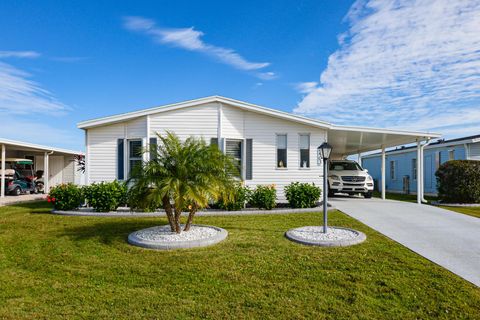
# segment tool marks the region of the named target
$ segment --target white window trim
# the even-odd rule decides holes
[[[311,168],[311,134],[308,132],[300,132],[298,135],[298,165],[300,170],[310,170]],[[301,158],[301,137],[303,136],[308,136],[308,143],[309,157],[308,162],[309,166],[307,167],[302,167]]]
[[[276,133],[275,146],[275,169],[278,170],[288,170],[288,162],[289,164],[288,157],[288,134],[286,133]],[[285,147],[286,153],[287,167],[279,167],[278,164],[278,137],[280,136],[285,136],[286,138],[285,144],[287,145]]]

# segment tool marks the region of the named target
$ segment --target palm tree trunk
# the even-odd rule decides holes
[[[197,210],[197,206],[196,205],[192,205],[191,209],[189,211],[189,215],[185,226],[184,231],[189,231],[193,220],[193,218]]]
[[[175,222],[174,220],[175,226],[175,232],[177,233],[181,233],[180,219],[182,211],[182,210],[181,206],[179,209],[176,205],[175,210]]]
[[[172,205],[171,207],[170,201],[168,197],[164,197],[162,200],[163,206],[166,213],[169,224],[171,228],[171,232],[176,232],[176,231],[173,214],[172,209]]]

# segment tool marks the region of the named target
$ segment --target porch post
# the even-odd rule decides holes
[[[424,149],[425,145],[421,145],[420,150],[420,174],[419,178],[420,182],[420,200],[422,204],[424,200]]]
[[[44,152],[44,193],[47,194],[49,193],[49,154],[48,152]]]
[[[381,196],[384,201],[386,198],[386,187],[385,176],[386,178],[385,169],[386,155],[384,146],[382,146],[381,163]]]
[[[5,196],[5,174],[6,166],[5,162],[6,154],[6,148],[4,144],[2,144],[1,153],[1,166],[2,170],[1,175],[1,183],[0,194],[0,198],[4,198]]]
[[[417,174],[416,172],[417,178],[417,203],[421,205],[422,193],[422,184],[421,177],[423,177],[423,176],[421,168],[422,166],[421,162],[422,158],[422,151],[421,142],[419,139],[417,142],[417,165],[416,163],[417,169]]]

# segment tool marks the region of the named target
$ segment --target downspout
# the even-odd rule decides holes
[[[54,152],[55,151],[51,151],[49,152],[45,152],[44,163],[44,172],[45,176],[44,185],[45,193],[49,193],[50,189],[50,183],[49,178],[50,180],[49,163],[50,159],[49,158]]]

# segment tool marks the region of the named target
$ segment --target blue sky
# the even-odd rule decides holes
[[[341,124],[438,131],[449,137],[480,133],[480,1],[372,1],[354,1],[143,1],[44,1],[40,2],[14,1],[0,3],[0,110],[2,114],[1,137],[83,150],[83,132],[75,127],[77,121],[216,94],[222,95],[290,112],[295,112]]]

